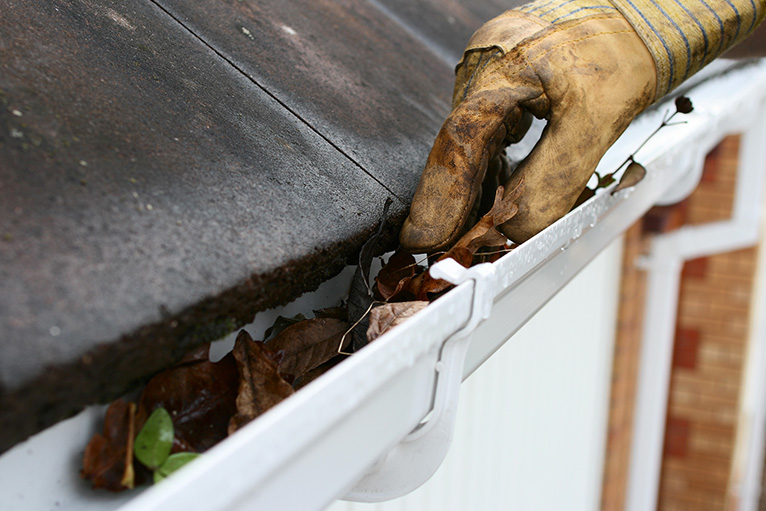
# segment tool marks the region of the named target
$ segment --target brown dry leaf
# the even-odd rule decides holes
[[[315,310],[313,311],[316,318],[329,318],[342,320],[347,321],[348,314],[347,310],[345,306],[339,306],[335,307],[331,307]]]
[[[313,318],[290,326],[282,331],[279,335],[265,345],[268,350],[282,355],[281,361],[277,364],[281,375],[291,382],[338,354],[341,339],[350,327],[345,321],[331,318]],[[347,347],[351,340],[351,335],[346,335],[342,348]]]
[[[371,342],[384,333],[395,326],[400,324],[418,312],[424,309],[429,303],[428,301],[413,301],[409,302],[402,302],[388,303],[372,309],[370,316],[370,325],[367,331],[368,342]]]
[[[430,272],[426,272],[417,291],[416,296],[417,300],[430,300],[433,295],[443,292],[453,285],[445,280],[432,278]],[[460,264],[467,268],[472,265],[474,253],[468,247],[460,246],[454,246],[446,254],[439,258],[439,261],[448,258],[452,258]]]
[[[580,206],[595,195],[595,190],[590,188],[586,186],[578,197],[571,209],[573,210]]]
[[[264,343],[253,340],[247,332],[242,330],[236,338],[233,354],[240,374],[239,390],[236,400],[236,407],[237,413],[230,420],[228,430],[230,434],[294,393],[293,387],[281,377],[276,364],[267,354]]]
[[[225,438],[228,433],[229,418],[237,412],[236,401],[239,384],[237,365],[233,356],[229,354],[216,363],[210,362],[208,356],[209,344],[184,358],[181,364],[158,374],[149,381],[143,391],[139,401],[137,425],[139,430],[152,411],[161,407],[166,409],[172,417],[174,426],[174,443],[172,452],[203,452]]]
[[[476,254],[483,258],[484,262],[494,262],[496,261],[511,251],[518,247],[518,245],[514,245],[512,242],[508,241],[506,244],[496,248],[497,249],[486,251],[488,252],[480,251]]]
[[[408,252],[400,248],[389,258],[387,263],[382,267],[375,279],[377,292],[382,300],[388,300],[395,299],[404,289],[409,279],[413,278],[416,272],[416,262],[414,257]]]
[[[385,202],[380,222],[376,231],[363,245],[359,253],[358,264],[353,277],[346,304],[348,312],[347,317],[350,324],[355,325],[351,333],[351,342],[350,351],[355,352],[364,347],[366,343],[367,313],[374,299],[374,294],[369,280],[372,260],[374,256],[382,247],[385,238],[383,234],[389,217],[389,210],[393,200],[389,197]]]
[[[634,161],[632,161],[623,174],[617,186],[611,193],[614,194],[624,189],[636,186],[646,175],[646,169],[640,164]]]
[[[324,374],[344,360],[348,357],[345,355],[337,355],[319,366],[303,375],[296,383],[293,388],[297,391],[304,387]]]
[[[509,240],[496,227],[511,219],[519,211],[516,202],[524,188],[523,178],[507,197],[504,197],[504,186],[499,186],[496,190],[493,206],[470,230],[463,235],[447,253],[440,257],[439,261],[448,258],[452,258],[466,268],[470,267],[477,252],[484,247],[504,247]],[[452,286],[448,282],[431,278],[429,273],[421,279],[415,295],[418,300],[430,300],[433,295],[440,293]]]
[[[479,251],[482,247],[502,247],[508,243],[508,238],[494,227],[492,227],[483,234],[471,240],[466,248],[474,254]]]
[[[265,342],[273,336],[274,338],[286,328],[294,324],[298,323],[307,319],[304,315],[300,313],[293,317],[278,316],[271,327],[266,330],[263,338]]]
[[[518,211],[518,206],[515,201],[519,198],[524,188],[523,178],[507,197],[504,197],[504,186],[499,186],[496,191],[493,205],[489,212],[482,217],[472,228],[457,241],[453,248],[458,247],[467,247],[474,252],[484,246],[500,246],[506,244],[507,238],[495,229],[515,216]]]
[[[135,477],[133,466],[133,441],[135,434],[135,415],[136,407],[134,403],[127,403],[123,400],[119,399],[110,404],[106,412],[102,434],[95,434],[85,448],[81,476],[91,482],[93,487],[116,492],[134,487]]]

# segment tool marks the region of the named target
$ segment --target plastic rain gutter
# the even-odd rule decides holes
[[[657,501],[672,357],[681,269],[687,260],[754,246],[758,243],[761,234],[764,175],[766,168],[766,88],[763,83],[753,79],[747,87],[732,83],[728,87],[722,82],[709,114],[715,119],[712,130],[694,143],[695,153],[691,154],[692,174],[697,181],[702,173],[705,155],[724,134],[739,132],[741,136],[734,204],[731,219],[697,226],[686,226],[653,239],[649,255],[640,264],[648,272],[644,321],[626,510],[635,511],[654,510]],[[751,333],[751,354],[748,359],[742,405],[752,412],[747,449],[749,456],[746,480],[739,490],[742,501],[756,502],[760,491],[760,468],[763,457],[764,411],[766,396],[763,382],[765,327],[761,326],[761,331],[755,336]],[[694,98],[695,105],[703,95],[695,91]],[[674,195],[668,203],[675,202],[681,197]],[[755,509],[750,505],[739,509]]]
[[[610,189],[601,191],[591,200],[497,262],[465,270],[449,263],[441,265],[442,276],[461,284],[432,305],[272,409],[167,480],[140,493],[111,498],[84,492],[71,471],[89,432],[80,430],[99,411],[89,410],[38,435],[0,457],[0,501],[26,502],[25,509],[38,509],[31,502],[56,502],[56,509],[120,509],[124,511],[321,509],[339,497],[365,501],[387,500],[403,494],[424,483],[438,467],[449,448],[460,382],[479,367],[597,254],[661,199],[689,193],[696,184],[701,156],[728,132],[746,130],[763,101],[766,85],[766,61],[727,70],[732,64],[721,61],[710,66],[689,94],[696,109],[686,117],[687,124],[664,129],[661,136],[654,137],[635,158],[647,167],[647,176],[636,187],[612,194]],[[601,161],[600,172],[613,171],[660,122],[666,111],[674,109],[671,101],[639,117]],[[70,435],[69,447],[62,447],[61,435]],[[51,453],[62,451],[57,459]]]

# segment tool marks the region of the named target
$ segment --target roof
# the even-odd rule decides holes
[[[454,65],[473,30],[505,8],[491,0],[457,3],[444,0],[185,2],[174,0],[127,4],[113,0],[76,0],[51,4],[22,0],[7,5],[0,21],[0,263],[0,451],[89,404],[114,398],[174,361],[194,345],[213,340],[253,319],[255,312],[287,302],[336,273],[352,258],[378,221],[386,198],[394,199],[389,237],[393,240],[434,137],[449,110]]]

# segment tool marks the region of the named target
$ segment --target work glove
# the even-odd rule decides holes
[[[567,213],[585,187],[604,153],[640,112],[757,27],[766,10],[766,0],[540,0],[504,13],[485,24],[473,35],[457,68],[452,110],[436,138],[400,236],[401,245],[413,252],[430,252],[449,247],[464,231],[470,216],[478,210],[482,195],[494,197],[493,188],[504,184],[506,195],[523,187],[517,202],[518,213],[499,228],[511,241],[522,243]],[[531,116],[548,120],[540,141],[511,175],[507,164],[501,156],[507,145],[521,140],[531,123]]]

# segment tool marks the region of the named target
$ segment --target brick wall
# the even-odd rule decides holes
[[[695,510],[723,510],[727,495],[731,462],[736,430],[738,399],[744,361],[751,290],[755,266],[755,249],[748,249],[685,262],[682,274],[660,486],[657,509],[661,511]],[[644,302],[644,275],[635,265],[636,258],[645,250],[652,233],[667,232],[685,224],[701,224],[730,218],[733,203],[739,138],[730,136],[707,156],[700,185],[689,198],[677,205],[654,209],[626,233],[624,271],[613,370],[612,392],[602,500],[602,510],[620,511],[624,503]]]
[[[667,511],[682,510],[723,510],[726,501],[735,439],[738,404],[746,348],[750,297],[755,259],[755,249],[748,249],[686,262],[682,275],[670,390],[658,509]]]

